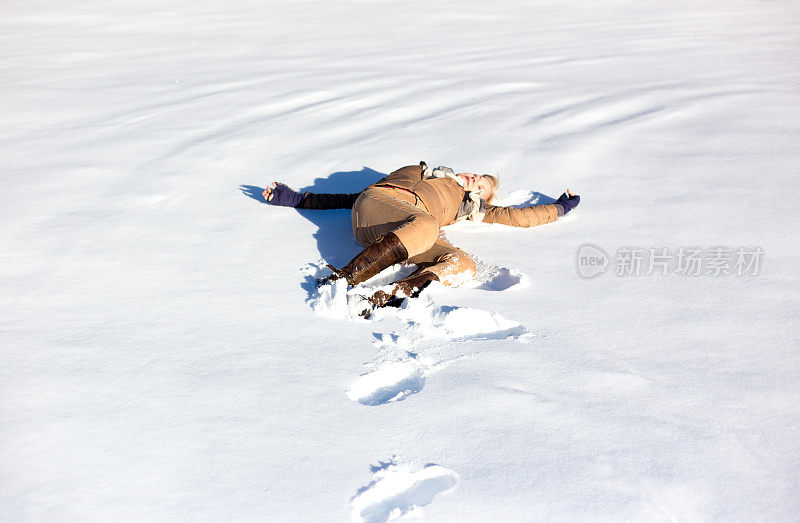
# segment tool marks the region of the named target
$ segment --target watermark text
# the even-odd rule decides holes
[[[577,270],[582,277],[589,278],[608,272],[620,277],[641,276],[666,276],[670,275],[722,277],[727,276],[757,276],[761,270],[763,259],[763,250],[759,247],[718,247],[706,248],[684,247],[673,248],[661,247],[625,247],[617,249],[611,257],[600,246],[585,244],[577,251]]]

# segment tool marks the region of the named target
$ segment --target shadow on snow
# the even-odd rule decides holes
[[[353,238],[351,219],[351,211],[347,209],[319,210],[296,209],[300,215],[317,226],[317,231],[313,235],[322,258],[327,262],[335,266],[343,266],[362,249]],[[364,166],[360,171],[343,171],[333,173],[327,177],[315,179],[312,185],[296,189],[300,192],[325,193],[357,193],[387,175]],[[241,185],[240,189],[243,194],[263,204],[267,203],[262,195],[264,188],[250,185]]]

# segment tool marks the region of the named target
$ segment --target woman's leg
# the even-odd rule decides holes
[[[353,230],[356,240],[366,248],[341,269],[331,268],[334,272],[334,276],[323,281],[345,277],[349,285],[356,285],[370,278],[390,266],[426,251],[433,245],[438,235],[438,225],[435,219],[411,202],[416,202],[416,197],[396,189],[371,188],[364,191],[355,202],[352,212]]]
[[[381,307],[388,305],[399,306],[403,299],[397,295],[415,297],[433,281],[438,281],[448,286],[458,286],[473,278],[476,272],[476,264],[466,252],[453,246],[440,237],[429,250],[407,260],[419,266],[419,269],[407,277],[393,283],[394,287],[390,293],[380,290],[374,293],[369,299],[374,305]]]
[[[406,249],[409,257],[414,257],[430,249],[438,238],[439,230],[437,221],[423,209],[417,206],[413,195],[400,189],[378,188],[370,188],[363,192],[356,201],[351,212],[353,231],[356,241],[365,246],[372,245],[389,233],[394,233]]]
[[[472,279],[476,273],[476,264],[469,254],[454,246],[444,239],[439,238],[429,250],[416,256],[410,257],[408,261],[421,267],[415,274],[426,271],[435,274],[440,282],[448,286],[458,286]]]

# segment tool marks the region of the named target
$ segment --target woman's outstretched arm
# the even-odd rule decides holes
[[[274,182],[262,192],[263,195],[268,204],[274,205],[308,209],[328,209],[351,208],[360,193],[347,194],[303,193],[298,193],[282,183]]]
[[[552,222],[577,206],[581,198],[568,190],[553,204],[544,204],[521,208],[504,207],[487,204],[485,216],[481,222],[488,223],[496,223],[519,227],[530,227]]]

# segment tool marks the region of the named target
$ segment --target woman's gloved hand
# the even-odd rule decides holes
[[[262,194],[267,203],[272,205],[293,207],[297,207],[303,201],[303,194],[296,192],[284,184],[275,182],[273,182],[270,186],[265,189]]]
[[[580,202],[580,196],[574,194],[568,189],[566,193],[562,194],[554,204],[559,205],[563,208],[565,214],[566,214],[576,207],[577,207]]]

